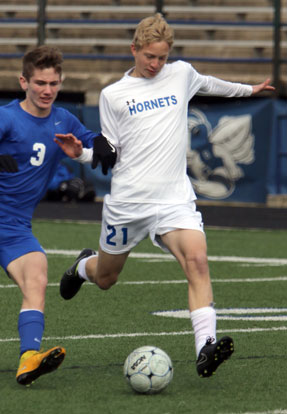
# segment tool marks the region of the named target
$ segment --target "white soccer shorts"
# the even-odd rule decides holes
[[[187,204],[168,205],[162,204],[141,204],[135,203],[107,202],[105,197],[102,216],[102,224],[100,240],[100,245],[103,251],[112,254],[121,254],[129,251],[137,245],[141,241],[149,236],[153,244],[166,252],[169,252],[161,240],[161,235],[176,229],[192,229],[204,232],[201,213],[196,210],[196,206],[194,201]]]

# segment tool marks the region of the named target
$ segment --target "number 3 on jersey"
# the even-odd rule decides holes
[[[30,161],[31,165],[36,166],[41,166],[44,160],[46,150],[46,146],[44,144],[40,143],[35,143],[33,146],[33,150],[37,152],[36,156],[32,156],[30,159]]]
[[[107,228],[110,233],[107,236],[107,244],[114,246],[116,246],[118,241],[120,242],[121,239],[121,245],[126,245],[127,243],[128,231],[127,227],[122,227],[121,229],[117,229],[113,226],[112,225],[108,225]],[[122,232],[121,237],[119,240],[115,241],[115,237],[116,238],[118,239],[118,235],[117,232],[120,231]]]

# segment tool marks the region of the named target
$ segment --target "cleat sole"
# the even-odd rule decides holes
[[[52,372],[58,368],[63,361],[65,357],[65,352],[62,351],[61,347],[55,349],[47,356],[43,359],[37,368],[31,371],[21,374],[16,378],[18,383],[22,385],[29,386],[40,376]]]
[[[197,371],[200,377],[208,377],[215,374],[216,369],[231,356],[234,351],[234,347],[233,340],[229,337],[223,337],[216,345],[208,344],[206,345],[201,352],[202,352],[202,361],[198,359],[197,364]]]

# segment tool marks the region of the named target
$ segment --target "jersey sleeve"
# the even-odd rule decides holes
[[[8,131],[11,125],[11,119],[8,113],[9,112],[4,110],[6,109],[0,108],[0,120],[1,118],[0,127],[0,142],[4,140],[5,135],[6,131]],[[1,153],[3,152],[1,151],[0,151]]]
[[[118,146],[119,143],[118,140],[117,121],[115,112],[112,107],[107,95],[103,89],[100,95],[99,105],[100,119],[101,126],[102,130],[102,134],[115,146]]]
[[[199,75],[199,79],[201,83],[201,86],[197,93],[199,95],[206,95],[228,97],[246,97],[252,95],[252,86],[244,84],[231,82],[222,80],[212,76]]]
[[[192,65],[186,62],[179,61],[180,67],[180,72],[185,71],[187,74],[187,81],[189,96],[189,100],[195,95],[199,95],[229,97],[241,97],[250,96],[252,93],[252,87],[253,86],[239,83],[235,83],[227,81],[211,76],[203,75],[196,71]]]
[[[83,145],[83,147],[88,148],[94,147],[93,146],[93,142],[94,138],[98,135],[98,132],[87,129],[85,125],[83,125],[77,117],[70,113],[69,112],[70,131],[68,132],[72,132],[78,139],[82,141]]]

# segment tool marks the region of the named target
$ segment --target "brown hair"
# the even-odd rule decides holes
[[[133,43],[136,49],[136,50],[140,50],[143,46],[155,42],[166,41],[171,49],[173,44],[174,38],[174,32],[160,13],[158,13],[153,16],[148,17],[141,20],[136,29],[133,39]]]
[[[40,46],[28,52],[24,55],[22,67],[22,74],[28,82],[32,76],[35,69],[43,69],[53,67],[57,73],[61,76],[62,72],[62,65],[63,59],[62,54],[57,48],[51,47],[44,45],[45,46]]]

